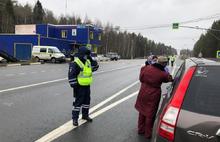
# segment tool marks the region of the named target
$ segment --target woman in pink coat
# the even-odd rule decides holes
[[[141,83],[141,87],[136,101],[135,107],[138,111],[139,112],[138,125],[138,133],[140,134],[144,134],[147,139],[151,139],[153,125],[157,111],[161,96],[161,86],[163,82],[167,82],[172,81],[172,78],[169,73],[165,72],[164,68],[167,64],[168,59],[162,56],[158,58],[158,63],[142,67],[141,70],[139,78]]]

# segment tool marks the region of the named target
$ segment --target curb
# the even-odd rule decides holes
[[[11,67],[20,66],[33,65],[40,65],[44,63],[40,62],[38,63],[24,63],[16,64],[18,63],[14,64],[0,64],[0,67]]]

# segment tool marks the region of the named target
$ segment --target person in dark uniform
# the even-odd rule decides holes
[[[176,56],[172,55],[170,61],[171,59],[171,67],[173,67],[175,61],[175,57]]]
[[[87,122],[92,122],[92,120],[89,116],[90,100],[90,86],[92,82],[92,72],[98,70],[99,66],[97,62],[93,60],[91,56],[90,57],[91,52],[87,47],[83,46],[84,47],[80,47],[77,54],[75,54],[74,59],[69,65],[69,69],[68,76],[70,86],[74,89],[73,90],[75,100],[73,103],[72,116],[73,124],[74,126],[78,126],[79,113],[82,107],[82,119],[89,121]]]
[[[170,58],[171,57],[167,56],[168,62],[167,61],[167,66],[169,66],[170,62]]]

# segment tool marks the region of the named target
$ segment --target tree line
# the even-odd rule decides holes
[[[170,46],[166,46],[165,44],[161,43],[156,43],[156,42],[145,37],[140,34],[130,33],[126,31],[120,31],[120,29],[114,28],[108,24],[104,27],[104,31],[102,37],[102,46],[98,49],[99,53],[116,52],[120,54],[123,58],[141,58],[152,54],[157,55],[168,55],[177,54],[177,53],[176,49],[175,49]]]
[[[193,56],[193,51],[189,49],[184,49],[180,50],[180,58],[182,59],[186,59]]]
[[[215,58],[216,56],[216,51],[219,50],[220,50],[220,20],[216,21],[214,21],[212,25],[210,30],[208,30],[205,34],[201,34],[201,35],[198,41],[195,43],[193,51],[193,55],[197,57],[198,57],[200,53],[201,53],[203,57],[210,58]]]
[[[24,24],[41,24],[45,23],[56,24],[74,24],[72,25],[79,24],[93,24],[103,29],[101,44],[101,47],[98,48],[98,54],[104,54],[108,52],[116,52],[123,58],[140,58],[151,54],[158,55],[166,55],[177,54],[177,51],[173,48],[162,43],[157,43],[154,41],[142,36],[141,34],[131,33],[126,31],[122,31],[118,28],[114,28],[114,26],[110,24],[103,25],[99,20],[94,21],[90,20],[87,16],[83,19],[79,16],[73,14],[71,15],[63,15],[56,17],[52,11],[44,8],[39,0],[38,0],[34,6],[28,4],[24,5],[19,4],[16,0],[0,0],[0,33],[14,33],[15,25]]]

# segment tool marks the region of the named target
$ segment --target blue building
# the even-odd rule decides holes
[[[31,59],[31,55],[32,47],[35,45],[42,45],[55,46],[59,48],[61,52],[63,52],[67,57],[71,56],[69,55],[74,52],[74,50],[82,45],[90,44],[92,45],[92,49],[95,53],[96,52],[101,43],[101,37],[102,29],[96,27],[92,25],[62,25],[42,24],[39,24],[35,25],[16,25],[15,28],[15,34],[0,34],[0,55],[1,57],[1,52],[7,53],[8,55],[13,57],[19,60],[29,60]]]

